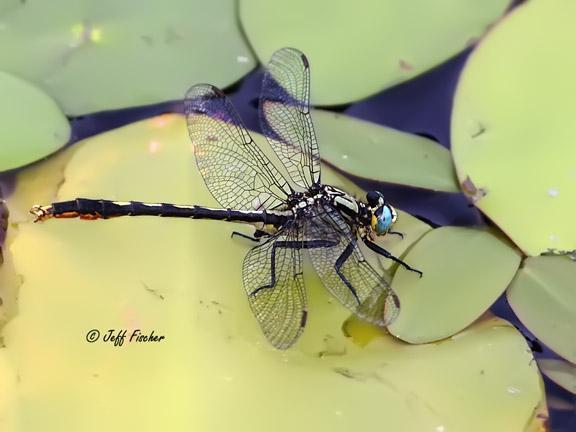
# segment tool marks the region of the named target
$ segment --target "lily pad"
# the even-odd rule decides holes
[[[52,156],[41,163],[36,164],[19,171],[17,175],[13,193],[7,197],[10,210],[10,221],[14,223],[27,222],[31,219],[29,211],[32,205],[38,203],[55,201],[56,193],[61,183],[64,179],[63,169],[80,146],[72,145]]]
[[[239,5],[240,18],[247,37],[261,62],[267,62],[273,52],[281,47],[290,46],[300,49],[309,57],[312,68],[312,102],[319,105],[334,105],[347,103],[367,97],[381,90],[409,79],[437,65],[459,52],[484,33],[485,29],[503,14],[510,2],[506,0],[491,0],[479,2],[472,0],[445,0],[441,2],[431,2],[423,0],[404,1],[386,0],[363,2],[343,2],[294,0],[288,3],[265,0],[240,0]]]
[[[429,232],[408,251],[403,260],[413,267],[423,272],[422,277],[401,267],[396,272],[391,285],[400,298],[401,310],[399,315],[389,328],[390,332],[401,339],[411,343],[423,343],[440,340],[455,334],[469,325],[483,314],[507,287],[517,270],[520,263],[520,255],[506,243],[490,233],[476,229],[453,227],[442,227]]]
[[[321,147],[322,158],[339,169],[358,177],[384,182],[448,192],[458,192],[459,188],[453,168],[450,152],[435,142],[426,138],[402,132],[396,130],[331,112],[315,110],[313,116],[315,127]]]
[[[476,201],[476,205],[492,220],[528,255],[538,255],[549,250],[560,251],[576,250],[576,226],[573,216],[576,212],[576,125],[573,119],[573,107],[576,96],[576,63],[564,53],[572,51],[576,33],[573,19],[576,14],[576,2],[538,1],[526,2],[499,23],[480,44],[470,58],[462,74],[455,97],[452,124],[452,148],[458,176],[466,192]]]
[[[239,79],[254,67],[255,61],[238,28],[234,0],[207,2],[199,0],[172,0],[144,5],[139,1],[122,2],[107,0],[95,2],[87,0],[57,0],[49,2],[20,2],[19,6],[1,12],[2,29],[0,68],[15,73],[39,84],[57,100],[67,114],[73,115],[181,99],[188,87],[196,82],[210,82],[225,88]]]
[[[13,364],[9,359],[4,348],[0,348],[0,407],[1,423],[3,431],[11,432],[19,430],[18,427],[18,398],[16,397],[18,376],[17,371]]]
[[[568,391],[576,395],[576,365],[560,359],[540,359],[538,363],[540,370],[554,382]]]
[[[526,424],[543,424],[534,408],[543,404],[543,390],[535,364],[522,336],[510,325],[498,319],[485,320],[468,329],[458,338],[439,345],[410,346],[368,325],[352,329],[348,338],[340,330],[349,313],[329,298],[308,265],[305,271],[309,297],[310,320],[303,336],[290,351],[276,351],[265,341],[250,311],[241,282],[242,259],[252,244],[229,236],[237,226],[217,221],[181,220],[141,217],[94,221],[52,220],[45,223],[21,223],[10,251],[24,283],[19,298],[19,315],[8,324],[3,335],[7,347],[3,352],[20,376],[10,395],[20,423],[18,431],[35,431],[47,424],[61,431],[96,429],[215,431],[237,429],[249,419],[250,431],[330,430],[336,432],[383,423],[394,430],[521,430]],[[215,205],[195,168],[184,122],[179,116],[166,116],[128,126],[84,141],[68,163],[58,199],[81,196]],[[166,336],[160,342],[129,342],[129,337],[134,330]],[[123,345],[101,340],[109,330],[128,332]],[[92,328],[100,331],[100,338],[91,344],[85,339]],[[325,180],[339,186],[339,178],[324,168]],[[246,416],[256,405],[266,407],[256,416]],[[363,346],[355,342],[365,333],[371,337]],[[465,397],[460,396],[465,387],[474,389]],[[485,415],[504,411],[507,415]]]
[[[68,121],[54,101],[42,91],[30,83],[7,73],[0,71],[0,116],[2,120],[2,127],[0,131],[0,172],[28,164],[44,157],[66,144],[70,136],[70,127]]]
[[[567,257],[542,256],[544,257],[531,257],[525,260],[522,267],[507,292],[507,297],[511,307],[522,322],[538,339],[557,353],[572,362],[576,364],[576,292],[574,284],[576,277],[576,263]]]

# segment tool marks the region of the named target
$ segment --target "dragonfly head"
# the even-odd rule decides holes
[[[373,232],[380,236],[385,235],[391,228],[397,219],[397,214],[395,208],[388,204],[381,193],[377,191],[371,191],[367,193],[366,199],[372,212],[371,221],[371,227]]]

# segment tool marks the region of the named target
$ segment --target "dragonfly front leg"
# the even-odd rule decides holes
[[[401,265],[408,270],[419,274],[420,278],[424,274],[420,271],[412,267],[399,258],[396,257],[386,250],[376,244],[369,239],[365,236],[363,236],[362,239],[368,248],[377,253],[391,260],[396,262]]]
[[[404,234],[401,232],[394,231],[390,231],[386,234],[391,235],[397,235],[403,239],[404,239]]]

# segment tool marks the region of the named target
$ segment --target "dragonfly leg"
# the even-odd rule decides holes
[[[399,258],[396,257],[386,250],[379,246],[374,243],[366,237],[362,237],[362,239],[368,248],[377,253],[391,260],[396,262],[401,265],[408,270],[419,274],[420,278],[424,274],[420,271],[412,267]]]
[[[260,242],[261,238],[270,235],[264,231],[260,230],[257,229],[254,234],[254,236],[250,236],[237,231],[234,231],[230,234],[232,239],[235,235],[252,241],[258,243]]]
[[[338,275],[343,282],[348,288],[355,298],[359,305],[361,303],[358,297],[356,290],[341,271],[341,268],[349,257],[350,257],[354,250],[356,246],[355,242],[350,242],[336,261],[334,265],[335,270]]]
[[[250,293],[249,295],[253,296],[263,289],[274,288],[277,282],[276,271],[276,248],[299,249],[306,249],[328,247],[334,246],[336,242],[327,240],[309,240],[307,241],[275,241],[271,250],[271,273],[270,271],[271,277],[270,283],[261,286]]]
[[[387,233],[390,234],[397,235],[401,237],[401,239],[404,239],[404,234],[402,232],[390,231]]]

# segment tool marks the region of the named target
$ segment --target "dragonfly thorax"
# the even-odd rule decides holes
[[[316,203],[324,199],[324,195],[321,193],[320,189],[312,188],[305,192],[293,192],[288,198],[286,202],[287,208],[293,212],[295,218],[301,218],[307,216]]]
[[[340,189],[329,185],[315,185],[305,192],[293,192],[286,201],[287,209],[291,210],[295,219],[300,219],[310,214],[316,203],[324,202],[339,210],[349,222],[351,226],[356,228],[361,236],[366,236],[373,238],[387,234],[391,229],[397,218],[397,212],[384,198],[380,192],[372,191],[367,193],[366,202],[362,202],[351,195]]]
[[[368,192],[366,198],[366,203],[358,200],[343,191],[331,186],[325,186],[325,193],[332,204],[342,212],[352,222],[352,226],[357,226],[360,236],[364,235],[373,238],[387,234],[391,229],[397,218],[396,210],[386,201],[381,193],[377,191]]]

